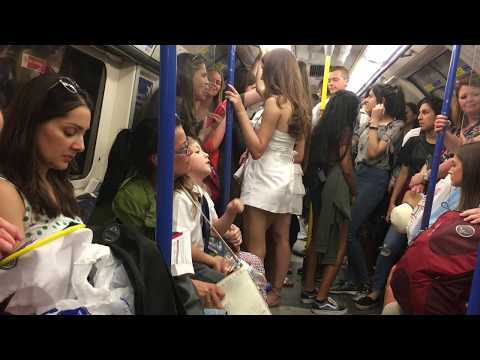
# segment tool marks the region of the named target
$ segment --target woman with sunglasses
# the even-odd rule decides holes
[[[84,151],[84,134],[90,128],[91,116],[91,104],[88,96],[72,79],[52,74],[46,74],[37,77],[27,83],[18,94],[6,116],[6,121],[0,141],[0,217],[17,227],[20,238],[24,238],[26,242],[32,242],[64,228],[73,223],[81,223],[80,210],[75,199],[73,187],[68,177],[70,164],[77,154]]]

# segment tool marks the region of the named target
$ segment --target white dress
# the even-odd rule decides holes
[[[254,160],[250,154],[246,162],[241,194],[241,200],[247,205],[268,211],[274,213],[280,213],[301,214],[301,208],[298,199],[303,197],[303,194],[297,194],[303,188],[304,193],[303,183],[300,187],[298,181],[299,178],[301,183],[301,176],[299,177],[293,161],[295,141],[289,134],[275,130],[267,148],[259,160]]]

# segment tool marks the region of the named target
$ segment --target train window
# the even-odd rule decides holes
[[[424,93],[429,93],[438,97],[443,98],[445,86],[451,59],[451,51],[447,50],[428,64],[411,76],[410,80],[420,87]],[[470,73],[472,69],[470,65],[461,59],[459,59],[459,62],[456,75],[459,76]]]
[[[104,89],[106,70],[103,62],[73,47],[64,45],[0,45],[0,107],[8,107],[17,91],[28,81],[44,73],[53,72],[73,78],[80,86],[87,91],[92,100],[93,110],[91,128],[85,135],[85,151],[77,156],[72,166],[72,178],[77,179],[86,177],[92,165]]]
[[[426,93],[432,93],[434,90],[445,86],[446,80],[443,74],[438,71],[430,65],[427,65],[412,75],[410,79],[416,84]]]

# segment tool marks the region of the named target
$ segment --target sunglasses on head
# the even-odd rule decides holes
[[[72,79],[68,77],[61,77],[48,89],[50,90],[59,85],[60,84],[68,91],[73,94],[78,94],[80,88],[78,84]]]

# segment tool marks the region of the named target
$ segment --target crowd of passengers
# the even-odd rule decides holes
[[[446,208],[433,203],[431,226],[449,209],[459,211],[463,221],[480,232],[480,173],[477,166],[480,156],[480,99],[480,82],[474,74],[457,80],[452,109],[448,116],[441,115],[442,100],[428,95],[417,104],[406,103],[401,87],[377,84],[371,87],[363,100],[347,89],[349,74],[345,67],[333,67],[329,75],[327,104],[323,111],[311,93],[305,64],[286,49],[276,49],[258,57],[254,63],[238,72],[235,84],[226,86],[221,64],[209,64],[202,56],[183,52],[177,56],[177,100],[175,123],[173,213],[172,233],[190,233],[182,239],[191,261],[188,266],[180,266],[172,256],[171,273],[179,298],[187,314],[205,314],[205,309],[222,308],[223,291],[216,284],[227,276],[232,269],[231,257],[223,256],[215,249],[220,237],[228,243],[229,250],[267,279],[255,281],[269,307],[282,305],[282,289],[291,285],[288,276],[292,247],[303,223],[310,223],[309,236],[304,258],[300,301],[310,305],[314,314],[344,314],[347,310],[335,294],[350,294],[358,310],[365,310],[384,304],[386,313],[410,313],[392,294],[390,282],[397,263],[406,255],[415,256],[415,236],[421,233],[419,228],[411,240],[393,220],[398,208],[408,206],[411,213],[424,201],[437,134],[445,130],[445,139],[438,176],[438,182],[448,179],[452,187]],[[0,115],[0,258],[12,253],[23,243],[36,241],[73,223],[87,222],[93,226],[114,221],[134,228],[138,233],[154,242],[157,214],[156,201],[159,92],[154,92],[143,109],[139,123],[129,133],[129,165],[123,175],[103,184],[96,208],[89,217],[83,216],[68,176],[70,164],[77,154],[84,151],[84,135],[91,125],[92,109],[88,94],[72,79],[55,74],[43,74],[27,82]],[[390,225],[382,235],[382,244],[374,244],[376,260],[374,266],[368,263],[364,242],[376,242],[364,234],[365,224],[377,214],[382,214]],[[224,162],[227,101],[233,106],[234,112],[231,174],[224,174]],[[228,176],[231,180],[230,202],[222,209],[222,185]],[[113,164],[110,156],[106,179]],[[108,191],[111,196],[102,197],[102,191]],[[343,280],[338,275],[345,266]],[[474,240],[465,236],[464,242]]]

